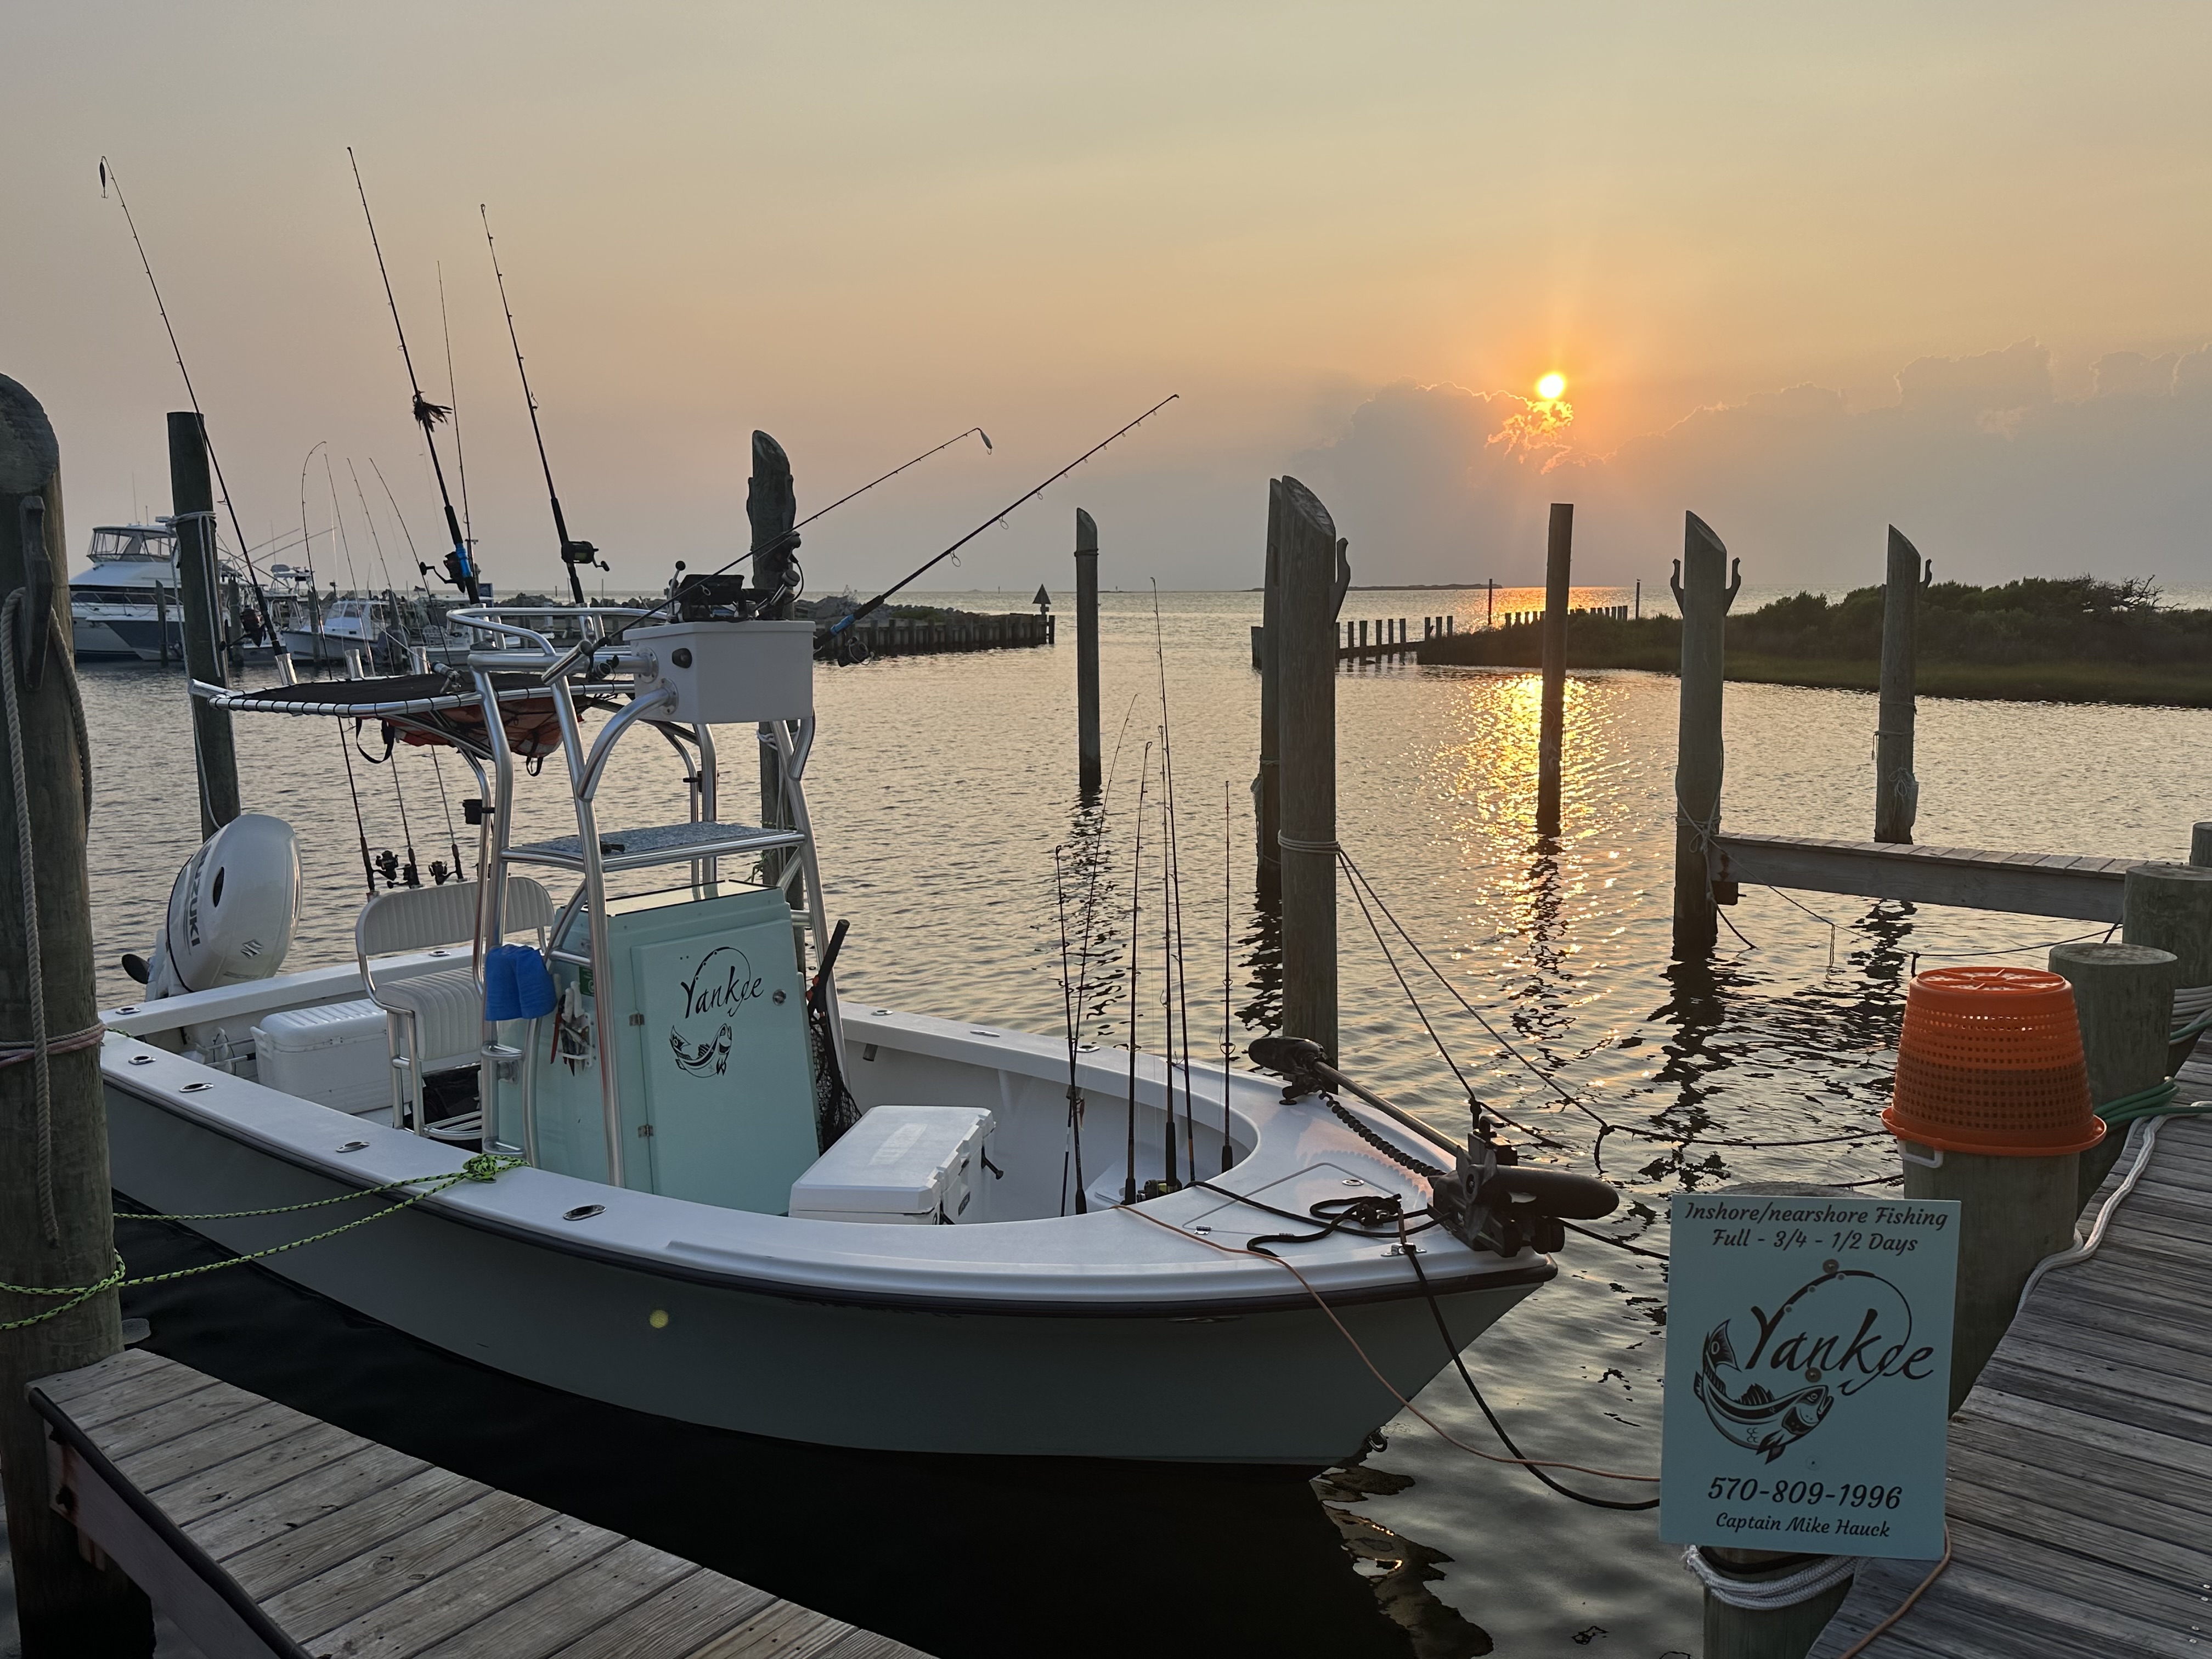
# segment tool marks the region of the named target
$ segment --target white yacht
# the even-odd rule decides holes
[[[804,781],[815,739],[811,627],[702,600],[670,620],[588,607],[574,650],[494,607],[453,612],[478,641],[464,665],[415,675],[196,693],[240,714],[388,721],[410,741],[451,744],[477,772],[475,876],[376,892],[359,914],[354,963],[268,975],[289,942],[299,869],[287,827],[249,814],[213,837],[179,877],[144,1002],[109,1011],[103,1061],[115,1187],[233,1250],[260,1250],[374,1212],[370,1222],[267,1258],[270,1270],[456,1354],[581,1395],[683,1420],[802,1442],[915,1451],[1325,1465],[1352,1455],[1464,1346],[1554,1274],[1561,1216],[1603,1214],[1614,1196],[1597,1182],[1517,1166],[1482,1133],[1464,1146],[1325,1070],[1286,1062],[1286,1079],[1077,1045],[1074,1036],[844,1002]],[[630,744],[665,740],[685,759],[686,799],[656,824],[601,826],[599,787]],[[781,759],[784,823],[727,822],[716,795],[716,726]],[[561,757],[536,787],[564,793],[576,833],[530,843],[512,838],[520,757]],[[334,1210],[268,1211],[354,1195]],[[897,946],[863,939],[847,961]]]
[[[78,659],[182,660],[183,624],[179,595],[175,532],[168,525],[132,525],[98,526],[92,532],[87,568],[71,580],[70,594],[75,656]]]

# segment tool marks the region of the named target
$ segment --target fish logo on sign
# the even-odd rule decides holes
[[[682,1012],[669,1030],[668,1042],[677,1066],[688,1075],[699,1078],[726,1075],[733,1042],[734,1020],[747,1005],[762,997],[764,980],[755,974],[746,952],[734,945],[724,945],[710,949],[698,962],[690,978],[678,981],[684,998]]]
[[[1835,1407],[1889,1376],[1920,1381],[1932,1374],[1932,1346],[1913,1347],[1911,1306],[1898,1287],[1877,1273],[1839,1269],[1831,1261],[1819,1277],[1797,1288],[1771,1316],[1755,1304],[1748,1310],[1755,1338],[1740,1356],[1741,1333],[1733,1316],[1715,1325],[1703,1339],[1700,1367],[1692,1386],[1714,1427],[1730,1442],[1773,1462],[1827,1421]]]

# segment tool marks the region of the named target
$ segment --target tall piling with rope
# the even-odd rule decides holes
[[[2119,942],[2076,942],[2054,946],[2048,954],[2048,967],[2072,985],[2091,1097],[2100,1115],[2121,1113],[2167,1096],[2168,1052],[2178,959],[2171,951]],[[2076,1196],[2085,1206],[2119,1157],[2124,1134],[2109,1133],[2102,1142],[2081,1154]]]
[[[1920,592],[1932,579],[1932,562],[1925,563],[1911,543],[1893,526],[1889,527],[1875,754],[1876,793],[1874,839],[1878,842],[1911,845],[1917,816],[1917,783],[1914,770],[1917,658],[1917,612]]]
[[[1573,504],[1554,503],[1551,505],[1547,544],[1546,607],[1543,617],[1541,684],[1536,833],[1541,839],[1557,838],[1560,823],[1560,784],[1567,625],[1571,593],[1571,574]]]
[[[1955,1199],[1962,1203],[1949,1409],[1955,1413],[2010,1323],[2037,1263],[2072,1246],[2079,1203],[2079,1156],[2104,1139],[2106,1127],[2094,1114],[2079,1021],[2070,986],[2060,975],[2031,969],[1976,966],[1936,969],[1917,976],[1908,989],[1893,1097],[1882,1119],[1899,1141],[1906,1199]]]
[[[51,1506],[44,1425],[25,1400],[30,1380],[92,1364],[122,1349],[101,1082],[86,853],[89,771],[82,715],[75,692],[58,441],[40,404],[24,386],[0,374],[0,680],[4,680],[6,764],[0,775],[0,1465],[24,1659],[137,1659],[153,1648],[147,1599],[117,1571],[93,1567],[81,1554],[75,1527]],[[74,1297],[27,1294],[15,1287],[105,1286]]]
[[[1075,550],[1077,611],[1077,675],[1080,793],[1086,803],[1097,794],[1103,784],[1103,749],[1100,714],[1100,679],[1098,605],[1098,543],[1096,522],[1089,512],[1078,507],[1075,513]]]
[[[1283,1031],[1318,1043],[1333,1062],[1338,1055],[1336,768],[1334,634],[1340,546],[1329,511],[1300,482],[1285,475],[1273,495],[1280,594],[1278,619],[1269,629],[1269,649],[1279,675],[1279,808],[1283,977]]]
[[[1282,480],[1270,480],[1265,552],[1262,626],[1259,633],[1260,703],[1260,750],[1255,793],[1257,874],[1264,886],[1279,882],[1281,863],[1278,836],[1280,831],[1281,678],[1281,520]],[[1333,646],[1336,625],[1332,614],[1329,625]]]
[[[188,410],[167,415],[167,434],[185,660],[189,680],[208,684],[228,685],[218,642],[217,560],[213,492],[204,424],[200,415]],[[191,700],[203,840],[237,817],[241,810],[234,737],[229,713],[194,695]]]
[[[1673,945],[1677,956],[1708,953],[1717,939],[1716,883],[1721,877],[1715,837],[1718,835],[1724,767],[1723,730],[1726,614],[1741,583],[1739,560],[1732,570],[1724,544],[1695,513],[1686,513],[1684,553],[1669,580],[1681,617],[1678,757],[1675,775],[1675,875],[1673,910]]]

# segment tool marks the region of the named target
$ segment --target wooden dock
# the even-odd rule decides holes
[[[32,1385],[33,1403],[49,1425],[49,1462],[57,1506],[212,1659],[922,1659],[915,1651],[662,1552],[431,1465],[151,1353],[136,1349]]]
[[[2057,854],[2018,853],[1811,837],[1723,833],[1716,838],[1738,884],[1828,892],[2100,922],[2118,922],[2122,916],[2125,871],[2142,860]]]
[[[2201,1655],[2212,1651],[2212,1119],[2174,1119],[2162,1128],[2143,1180],[2119,1208],[2097,1256],[2045,1276],[1952,1421],[1948,1513],[1954,1560],[1912,1608],[1865,1650],[1864,1659],[2109,1659],[2117,1655]],[[1835,1659],[1899,1606],[1926,1575],[1931,1562],[1875,1561],[1865,1566],[1808,1659]],[[2184,1093],[2212,1099],[2212,1067],[2194,1060],[2181,1073]],[[2117,1170],[2089,1209],[2092,1215],[2121,1177]]]

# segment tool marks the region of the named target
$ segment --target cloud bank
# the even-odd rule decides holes
[[[1807,384],[1708,409],[1604,455],[1576,449],[1572,423],[1531,422],[1532,405],[1516,395],[1405,381],[1383,387],[1358,408],[1334,441],[1293,458],[1288,470],[1317,490],[1352,542],[1358,580],[1528,580],[1540,568],[1549,502],[1576,502],[1577,575],[1593,580],[1651,575],[1679,551],[1683,509],[1697,510],[1744,561],[1747,581],[1836,586],[1879,580],[1887,524],[1895,522],[1953,579],[1996,580],[2031,574],[2156,574],[2172,584],[2212,580],[2212,348],[2155,357],[2124,350],[2099,360],[2087,398],[2056,396],[2048,349],[2032,340],[1973,356],[1920,358],[1899,372],[1895,404],[1854,410],[1840,392]]]

